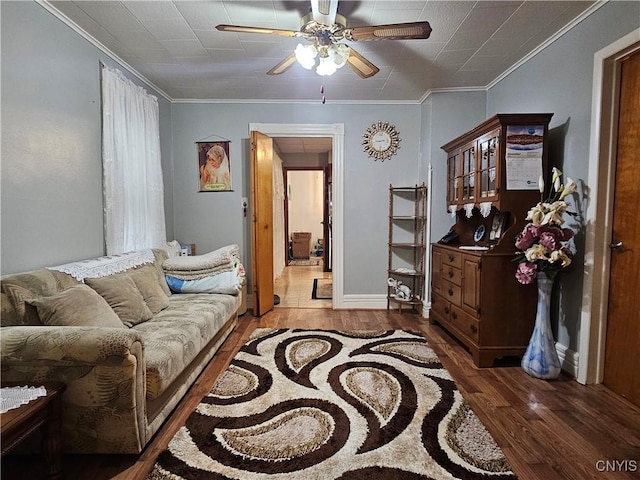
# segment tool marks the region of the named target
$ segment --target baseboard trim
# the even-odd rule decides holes
[[[386,295],[374,294],[353,294],[351,295],[344,295],[342,300],[341,309],[387,309],[387,299]]]
[[[556,342],[556,350],[563,370],[571,375],[575,378],[577,378],[578,373],[579,357],[579,353],[570,349],[564,345]]]

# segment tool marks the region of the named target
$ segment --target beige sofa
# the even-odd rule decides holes
[[[161,266],[167,255],[163,250],[153,250],[155,262],[97,279],[80,282],[67,273],[46,269],[0,277],[1,291],[0,367],[2,381],[36,382],[62,381],[67,387],[63,395],[63,450],[68,453],[140,453],[172,411],[236,325],[243,295],[205,294],[171,294],[164,279]],[[117,298],[125,284],[127,294],[136,293],[134,300]]]

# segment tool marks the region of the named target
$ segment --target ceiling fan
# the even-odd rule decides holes
[[[360,41],[428,39],[432,30],[427,21],[356,27],[348,28],[346,18],[337,13],[338,0],[311,0],[311,12],[301,19],[301,27],[299,31],[223,24],[215,26],[219,31],[268,34],[290,37],[299,37],[307,40],[310,44],[299,44],[295,51],[268,71],[268,75],[282,74],[297,61],[305,68],[310,69],[316,67],[316,72],[321,75],[330,75],[346,64],[362,78],[369,78],[380,71],[377,67],[351,47],[340,41],[345,40],[356,42]]]

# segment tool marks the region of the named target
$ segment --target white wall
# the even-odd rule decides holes
[[[293,232],[311,232],[311,237],[310,249],[317,243],[317,239],[323,237],[323,198],[324,194],[323,173],[321,170],[290,170],[287,174],[287,186],[289,194],[289,203],[288,207],[289,217],[289,227],[290,239]]]
[[[1,272],[5,274],[29,270],[104,254],[102,182],[100,78],[100,62],[125,70],[35,2],[4,2],[0,4],[1,29],[1,122],[2,128],[1,163]],[[167,231],[170,236],[173,231],[170,131],[170,106],[167,100],[159,97],[162,166],[165,180],[165,206]],[[125,71],[128,77],[140,84],[133,76]],[[150,94],[158,94],[143,84]]]
[[[486,91],[472,91],[470,92],[438,92],[431,95],[429,101],[431,108],[431,123],[423,127],[429,131],[428,149],[423,151],[423,170],[428,170],[430,164],[432,171],[432,179],[431,192],[432,206],[430,214],[432,241],[436,241],[444,235],[455,222],[447,213],[446,196],[447,173],[446,164],[446,154],[440,147],[465,132],[473,128],[486,119]]]
[[[212,104],[173,103],[172,108],[172,130],[173,134],[175,231],[181,241],[197,244],[198,251],[209,251],[224,244],[233,242],[240,244],[244,265],[250,272],[251,211],[245,219],[242,214],[241,197],[250,196],[248,127],[250,123],[317,124],[344,123],[344,212],[343,251],[344,259],[344,294],[384,294],[386,290],[388,207],[388,188],[390,183],[403,185],[415,183],[419,175],[419,139],[421,132],[420,105],[343,105],[317,102],[310,104]],[[215,193],[197,193],[197,165],[194,141],[213,134],[231,140],[231,163],[234,191]],[[395,124],[400,133],[401,145],[397,155],[384,162],[371,160],[362,150],[362,135],[371,124],[381,120]]]

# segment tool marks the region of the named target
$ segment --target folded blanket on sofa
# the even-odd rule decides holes
[[[242,264],[238,263],[233,270],[206,276],[198,279],[185,279],[166,274],[165,277],[170,289],[176,293],[215,293],[236,295],[240,292],[245,281],[245,271]]]
[[[166,276],[171,276],[175,278],[186,280],[195,280],[215,275],[233,271],[235,267],[240,263],[236,262],[234,263],[229,263],[211,268],[199,270],[173,270],[162,268]]]
[[[165,272],[170,271],[187,271],[191,272],[195,271],[204,272],[215,269],[222,266],[234,265],[240,261],[239,246],[236,244],[226,246],[203,255],[185,256],[174,257],[166,260],[163,264],[163,268]]]

